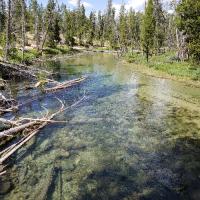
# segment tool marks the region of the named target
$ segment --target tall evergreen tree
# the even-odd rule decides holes
[[[5,1],[4,0],[0,0],[0,33],[4,31],[6,22],[6,14],[5,5]]]
[[[6,29],[6,43],[4,57],[6,61],[7,61],[10,54],[11,42],[11,2],[12,4],[11,0],[8,0],[7,12],[7,16]]]
[[[22,15],[21,20],[21,26],[22,32],[21,30],[22,38],[22,43],[21,41],[22,45],[22,63],[24,60],[24,54],[26,42],[26,26],[25,28],[26,24],[25,18],[26,12],[26,7],[25,0],[21,0],[21,11]]]
[[[161,0],[154,0],[154,14],[156,23],[155,24],[155,31],[154,46],[156,50],[157,53],[159,53],[161,48],[164,46],[164,43],[166,35],[166,21],[164,11],[162,5]]]
[[[153,48],[154,43],[155,25],[154,9],[153,0],[148,0],[147,5],[145,8],[145,12],[143,17],[142,30],[141,36],[142,42],[143,51],[146,56],[147,61],[148,63],[149,57]]]
[[[128,33],[127,18],[125,7],[125,6],[126,5],[122,4],[120,9],[119,22],[119,40],[121,48],[121,50],[126,51],[128,43]]]
[[[196,1],[190,0],[182,0],[178,6],[177,9],[177,15],[178,15],[177,19],[177,23],[179,30],[183,31],[183,35],[185,36],[187,44],[188,44],[189,52],[193,59],[199,62],[200,62],[200,16],[200,0],[194,0]],[[186,53],[188,52],[183,52],[183,54]]]
[[[104,38],[105,27],[105,23],[104,19],[105,21],[105,16],[101,14],[101,11],[98,12],[97,28],[96,30],[97,32],[96,37],[97,35],[97,40],[100,41],[100,46],[103,47],[104,45],[104,41],[105,43]]]
[[[74,46],[75,42],[75,38],[74,40],[76,33],[76,29],[74,25],[74,20],[76,17],[76,12],[65,9],[64,18],[63,28],[64,30],[65,43],[70,46]]]
[[[91,12],[89,17],[89,21],[88,32],[89,32],[88,37],[88,43],[93,46],[93,41],[95,37],[96,23],[96,16],[94,12]]]
[[[77,9],[76,22],[76,28],[77,36],[79,40],[79,45],[82,45],[83,41],[82,41],[84,34],[86,30],[86,19],[85,8],[83,4],[82,4],[78,10]]]
[[[47,46],[52,47],[56,46],[55,45],[55,39],[54,28],[55,12],[55,7],[56,5],[54,0],[48,0],[47,9],[46,8],[45,19],[46,23],[45,24],[44,30],[42,43],[41,50],[43,50],[43,47],[47,39]]]
[[[34,25],[33,23],[34,31],[34,38],[36,42],[37,51],[38,49],[39,51],[40,37],[40,30],[39,32],[40,24],[40,11],[39,6],[37,0],[31,0],[31,9],[33,17],[33,21]]]

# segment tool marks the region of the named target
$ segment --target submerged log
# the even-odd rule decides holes
[[[75,85],[80,83],[86,79],[86,77],[82,77],[80,78],[68,81],[66,81],[62,83],[57,82],[56,85],[50,88],[47,88],[43,90],[47,93],[52,92],[54,92],[60,90],[65,89],[69,87],[71,87]]]
[[[0,158],[0,164],[2,164],[19,149],[32,138],[43,128],[50,123],[53,122],[53,118],[55,117],[66,110],[72,108],[78,104],[85,99],[85,94],[80,100],[76,102],[72,105],[68,107],[65,107],[63,103],[63,102],[58,99],[60,101],[61,105],[60,109],[56,112],[52,114],[48,114],[43,117],[43,118],[36,120],[31,120],[27,123],[23,124],[20,125],[2,132],[0,132],[0,138],[7,136],[14,136],[12,135],[20,132],[23,132],[23,135],[25,135],[20,141],[16,143],[11,145],[11,146],[6,148],[6,150],[3,150],[2,156]],[[56,121],[54,122],[59,122],[60,121]]]

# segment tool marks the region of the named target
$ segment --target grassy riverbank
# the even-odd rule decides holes
[[[148,63],[147,62],[144,56],[140,53],[131,53],[126,55],[125,58],[126,61],[133,64],[136,68],[146,74],[148,74],[154,76],[173,79],[187,82],[197,86],[200,86],[200,66],[196,64],[189,62],[181,62],[176,60],[175,57],[175,53],[173,52],[167,52],[167,53],[160,55],[158,55],[151,57]]]

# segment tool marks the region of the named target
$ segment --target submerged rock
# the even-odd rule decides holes
[[[4,195],[8,193],[12,190],[12,183],[9,181],[5,181],[5,182],[1,180],[0,181],[0,195]]]

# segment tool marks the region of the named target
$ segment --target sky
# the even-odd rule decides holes
[[[126,3],[126,8],[129,9],[131,7],[135,9],[136,11],[140,11],[144,9],[145,1],[147,0],[113,0],[113,5],[116,9],[118,13],[122,2],[124,1],[125,5]],[[107,4],[107,0],[82,0],[82,5],[83,3],[87,11],[88,12],[93,11],[102,10],[102,11],[106,9]],[[71,8],[75,8],[75,7],[77,4],[77,0],[58,0],[59,3],[63,3],[67,5],[67,7]],[[49,0],[38,0],[44,4],[47,4],[45,3]],[[162,0],[165,2],[170,1],[168,0]]]

